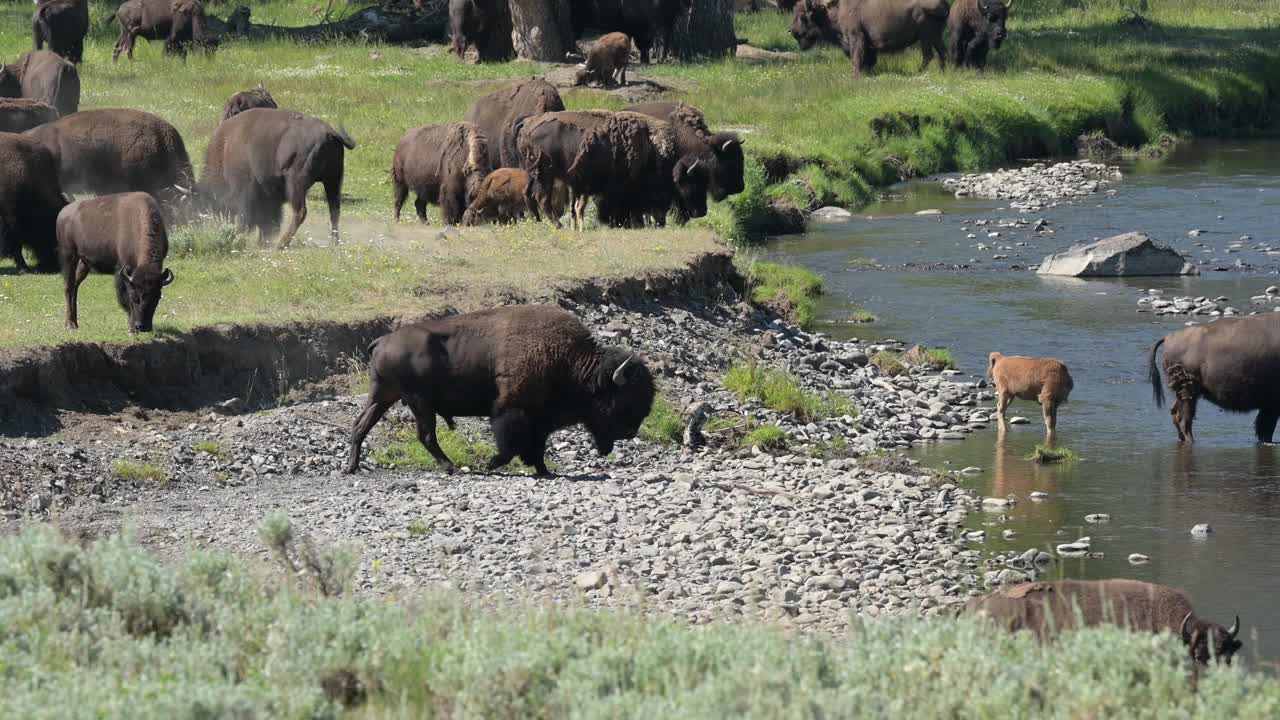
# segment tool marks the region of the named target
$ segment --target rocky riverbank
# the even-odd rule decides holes
[[[1105,188],[1111,183],[1122,179],[1123,175],[1118,167],[1086,160],[1078,160],[1053,164],[1039,162],[1027,167],[1009,170],[1001,169],[994,172],[962,175],[956,178],[946,178],[942,184],[957,197],[978,197],[1009,200],[1009,208],[1025,212],[1034,212],[1057,206],[1061,202],[1082,198],[1102,190],[1110,194],[1116,192]]]
[[[1230,317],[1246,314],[1256,314],[1260,312],[1280,312],[1280,286],[1269,286],[1264,293],[1250,297],[1247,305],[1242,303],[1233,304],[1230,298],[1223,296],[1211,298],[1203,296],[1177,296],[1166,299],[1164,291],[1157,289],[1147,290],[1137,301],[1139,312],[1148,312],[1158,315],[1172,315],[1201,316],[1209,318]]]
[[[321,543],[354,543],[361,557],[357,583],[363,591],[396,594],[448,585],[480,598],[584,598],[593,605],[632,603],[699,622],[726,616],[766,617],[838,631],[850,616],[932,612],[968,596],[981,582],[978,552],[964,546],[960,526],[975,498],[947,478],[932,475],[881,451],[932,439],[959,439],[986,424],[985,387],[876,356],[899,346],[837,341],[790,326],[769,314],[740,305],[671,307],[655,303],[626,309],[613,305],[569,305],[607,342],[632,346],[646,356],[672,406],[706,411],[705,444],[697,448],[644,440],[621,443],[611,458],[597,458],[584,432],[567,430],[552,438],[555,479],[534,479],[513,470],[499,476],[470,471],[450,476],[413,467],[379,465],[377,450],[401,442],[410,418],[399,407],[370,435],[362,474],[347,477],[338,472],[361,396],[340,396],[250,415],[130,413],[86,420],[49,439],[0,440],[2,505],[10,521],[39,516],[89,537],[131,526],[141,540],[177,554],[195,545],[262,553],[254,528],[265,514],[281,510]],[[785,372],[813,397],[838,398],[836,413],[797,417],[726,391],[720,381],[734,364]],[[742,442],[747,430],[772,424],[786,437],[768,450]],[[463,435],[488,443],[488,429],[473,420],[461,425]]]

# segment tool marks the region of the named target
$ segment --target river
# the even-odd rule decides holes
[[[1241,616],[1246,657],[1280,660],[1280,572],[1280,447],[1256,445],[1250,415],[1227,414],[1204,401],[1200,404],[1194,449],[1179,447],[1167,410],[1156,409],[1146,374],[1147,355],[1155,339],[1187,322],[1187,316],[1160,317],[1137,312],[1140,293],[1156,287],[1171,295],[1224,296],[1248,313],[1251,298],[1280,280],[1280,141],[1186,142],[1164,159],[1120,163],[1126,177],[1078,203],[1023,216],[998,201],[954,198],[937,183],[919,182],[892,188],[885,200],[859,211],[852,222],[813,226],[807,235],[781,238],[771,244],[768,254],[819,271],[830,291],[822,306],[822,331],[865,339],[897,338],[951,349],[965,374],[982,375],[988,352],[1059,358],[1070,367],[1076,387],[1059,416],[1059,444],[1072,448],[1081,459],[1065,465],[1040,466],[1023,459],[1043,437],[1038,405],[1015,400],[1010,413],[1032,419],[1029,425],[1013,426],[1002,442],[991,429],[962,442],[932,442],[912,451],[924,464],[950,469],[977,466],[982,472],[964,480],[986,495],[1017,495],[1018,502],[1003,521],[998,514],[973,513],[969,524],[987,529],[987,552],[1046,548],[1087,535],[1105,558],[1059,560],[1041,577],[1129,577],[1174,585],[1190,592],[1198,613],[1229,625],[1234,614]],[[1072,243],[1139,229],[1204,264],[1200,277],[1090,280],[1039,277],[1025,267]],[[1054,234],[998,226],[1000,219],[1047,219]],[[854,305],[878,315],[878,322],[857,325],[846,322]],[[1210,523],[1214,533],[1196,538],[1189,531],[1198,523]],[[1110,513],[1109,524],[1085,524],[1085,515]],[[1131,552],[1150,556],[1148,565],[1130,565]],[[1051,494],[1046,502],[1029,502],[1032,490]],[[942,209],[943,215],[916,216],[921,209]],[[1006,528],[1019,533],[1013,540],[1001,538]]]

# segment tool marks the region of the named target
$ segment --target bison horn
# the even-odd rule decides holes
[[[1010,0],[1005,6],[1006,12],[1012,11],[1011,10],[1014,4],[1015,0]]]
[[[1187,625],[1193,614],[1193,612],[1188,612],[1182,621],[1179,633],[1184,642],[1189,642],[1189,637],[1187,633]]]
[[[125,279],[129,284],[133,284],[133,267],[125,266],[121,271],[121,273]]]
[[[686,175],[691,175],[694,170],[697,166],[701,160],[695,160],[686,170]]]
[[[612,374],[612,380],[616,385],[621,386],[625,385],[626,381],[624,370],[634,356],[632,355],[627,358]]]
[[[738,141],[732,140],[728,140],[723,143],[721,150],[723,152],[727,151],[731,145],[732,145],[736,142],[740,144],[743,141],[737,140]]]
[[[1231,638],[1235,639],[1239,631],[1240,622],[1237,614],[1234,624],[1227,631]]]
[[[166,268],[163,273],[161,278],[162,286],[166,286],[172,283],[175,278],[174,274],[171,269]]]

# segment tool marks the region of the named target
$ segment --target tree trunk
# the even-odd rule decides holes
[[[566,53],[575,49],[575,45],[570,13],[569,0],[509,0],[512,22],[511,40],[516,53],[521,59],[550,62],[564,62]]]
[[[512,17],[509,4],[504,0],[487,0],[485,4],[492,14],[493,25],[477,45],[478,54],[480,62],[503,62],[511,59],[514,54],[512,43]]]
[[[676,23],[673,41],[675,55],[683,62],[701,58],[719,58],[734,55],[737,45],[734,24],[735,0],[698,0],[687,20],[682,19]]]

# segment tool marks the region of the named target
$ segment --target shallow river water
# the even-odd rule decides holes
[[[1248,657],[1280,658],[1280,447],[1256,445],[1250,415],[1229,414],[1201,402],[1194,448],[1179,448],[1167,411],[1155,408],[1145,372],[1153,342],[1190,318],[1138,313],[1137,299],[1149,288],[1162,288],[1167,295],[1227,296],[1234,307],[1250,312],[1250,298],[1280,281],[1280,250],[1280,141],[1186,143],[1164,160],[1122,164],[1124,179],[1077,203],[1022,216],[999,201],[954,198],[934,182],[895,187],[887,200],[860,211],[852,222],[812,227],[807,235],[778,239],[769,252],[822,273],[830,292],[823,309],[824,331],[864,339],[897,338],[951,349],[965,374],[982,375],[988,352],[1060,358],[1070,367],[1076,387],[1059,416],[1059,441],[1081,456],[1074,464],[1040,467],[1022,458],[1043,438],[1038,405],[1015,400],[1010,413],[1031,419],[1031,424],[1012,427],[1001,443],[994,430],[980,431],[964,442],[934,442],[912,452],[927,465],[957,469],[976,465],[983,471],[965,481],[987,494],[1019,498],[1003,523],[998,514],[974,513],[970,525],[988,529],[983,548],[992,552],[1050,547],[1086,535],[1105,558],[1058,560],[1043,577],[1134,577],[1178,586],[1190,592],[1198,612],[1227,624],[1239,613]],[[1025,268],[1072,243],[1139,229],[1204,264],[1201,277],[1088,280],[1040,277]],[[1018,217],[1048,220],[1055,234],[991,226]],[[855,305],[879,316],[876,323],[855,325],[844,322]],[[1191,527],[1208,522],[1215,531],[1204,539],[1190,535]],[[1109,524],[1085,524],[1085,515],[1108,512]],[[1132,552],[1150,556],[1149,564],[1133,567],[1126,559]],[[1030,502],[1027,495],[1036,490],[1052,495],[1047,502]],[[941,209],[943,216],[916,216],[920,209]],[[1001,537],[1005,528],[1020,533],[1010,541]],[[989,219],[988,227],[961,223]],[[870,260],[885,269],[866,269]]]

